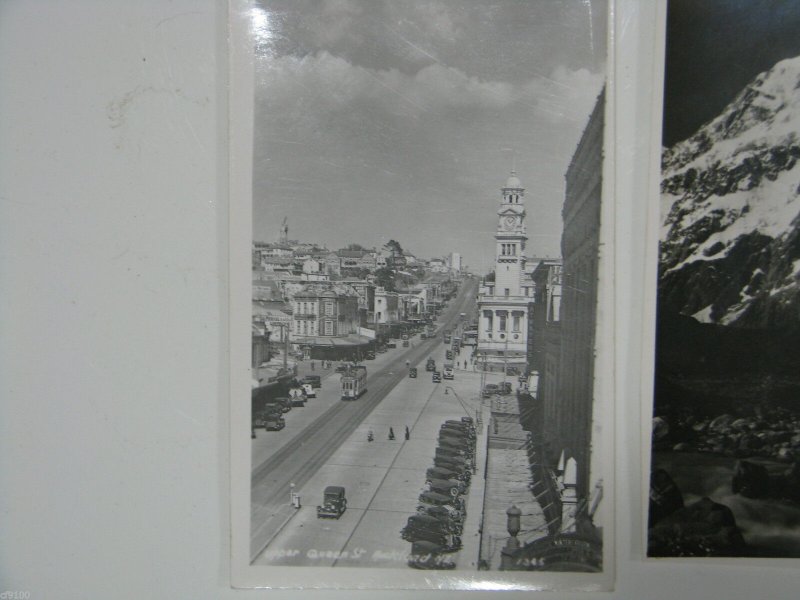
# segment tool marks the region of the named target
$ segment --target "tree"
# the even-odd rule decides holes
[[[395,273],[392,269],[386,268],[380,268],[375,273],[375,281],[376,285],[382,287],[387,291],[396,291],[395,277]]]
[[[346,248],[347,250],[352,251],[360,251],[365,250],[365,248],[359,244],[357,243],[350,243]]]

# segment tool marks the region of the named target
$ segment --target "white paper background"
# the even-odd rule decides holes
[[[404,592],[358,592],[242,591],[229,588],[227,358],[227,158],[226,5],[212,0],[75,1],[9,0],[0,3],[0,443],[0,591],[30,592],[30,598],[368,598],[412,597]],[[654,23],[660,11],[650,3],[627,0],[618,3],[618,176],[618,324],[619,350],[617,441],[617,592],[596,596],[622,598],[792,598],[800,581],[797,568],[720,566],[709,563],[641,562],[641,491],[643,398],[640,372],[648,373],[650,352],[641,342],[643,301],[653,273],[645,274],[647,169],[655,164],[651,137],[653,68],[659,68]],[[587,598],[591,595],[545,593],[545,598]]]

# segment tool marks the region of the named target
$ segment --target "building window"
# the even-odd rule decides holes
[[[507,316],[504,314],[499,314],[498,316],[499,320],[498,327],[498,331],[502,332],[506,331],[506,326]]]
[[[504,296],[509,296],[510,294],[510,289],[508,288],[504,288]]]
[[[513,315],[512,322],[512,332],[520,332],[521,320],[521,313],[515,312],[511,314]]]
[[[334,314],[334,309],[333,302],[325,302],[325,316],[333,316]]]
[[[493,328],[493,315],[492,311],[488,310],[483,310],[484,318],[486,327],[485,328],[487,332],[491,332]]]
[[[327,319],[324,323],[324,334],[327,335],[333,335],[333,322]]]

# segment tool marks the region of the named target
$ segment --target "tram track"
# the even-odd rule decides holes
[[[282,448],[255,468],[251,475],[251,520],[261,519],[266,514],[272,514],[287,503],[291,483],[300,488],[309,481],[382,401],[408,374],[405,362],[415,367],[430,354],[441,340],[438,335],[398,354],[393,362],[368,375],[367,391],[359,400],[336,403],[300,432]],[[474,284],[465,286],[451,305],[438,329],[453,328],[458,321],[460,313],[468,307],[474,294]]]

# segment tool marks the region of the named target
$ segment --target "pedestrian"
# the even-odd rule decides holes
[[[395,439],[395,435],[391,426],[389,429],[389,433],[388,438],[389,440],[393,440]]]
[[[405,440],[409,440],[410,438],[410,431],[408,426],[405,426]]]
[[[315,367],[315,365],[314,361],[311,361],[310,366],[312,371],[314,371]]]
[[[466,371],[467,367],[467,360],[465,360],[464,363],[464,368]]]

